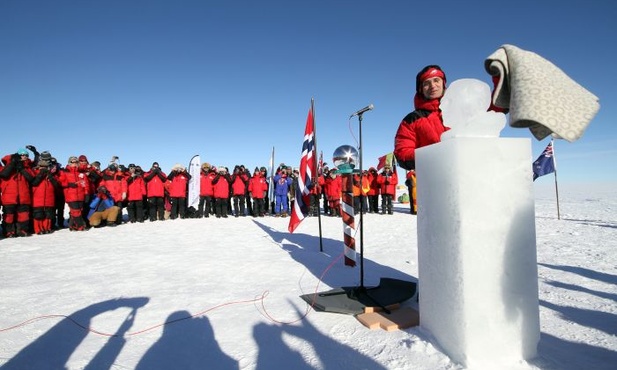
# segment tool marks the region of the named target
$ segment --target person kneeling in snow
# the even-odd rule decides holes
[[[100,186],[97,191],[96,197],[93,200],[90,205],[90,211],[88,215],[88,219],[92,227],[100,227],[104,220],[108,226],[115,226],[115,223],[119,214],[120,208],[114,204],[114,200],[105,186]]]

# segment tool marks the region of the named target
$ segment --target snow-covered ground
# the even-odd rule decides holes
[[[323,252],[320,252],[318,218],[306,218],[293,235],[287,232],[288,218],[230,218],[189,219],[137,224],[79,232],[64,230],[48,235],[0,240],[0,364],[3,369],[322,369],[460,369],[430,341],[430,334],[418,327],[397,331],[368,330],[354,316],[313,311],[299,296],[336,287],[360,284],[359,269],[343,266],[342,223],[338,218],[322,217]],[[528,363],[512,364],[513,369],[616,369],[617,359],[617,194],[614,186],[560,189],[560,220],[552,187],[536,184],[536,220],[541,330],[538,358]],[[377,285],[380,277],[417,278],[416,218],[408,213],[408,205],[397,205],[394,215],[366,214],[364,220],[365,285]]]

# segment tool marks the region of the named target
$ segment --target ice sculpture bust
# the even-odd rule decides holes
[[[485,83],[476,79],[460,79],[451,83],[441,100],[440,107],[442,111],[442,116],[445,126],[450,127],[450,130],[443,133],[440,139],[445,140],[457,137],[498,137],[501,131],[505,127],[506,119],[505,114],[486,110],[490,105],[490,87]]]

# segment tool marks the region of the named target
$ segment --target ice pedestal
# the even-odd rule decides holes
[[[540,336],[534,201],[533,197],[530,140],[502,138],[455,138],[416,150],[416,163],[418,202],[418,248],[420,325],[432,334],[440,346],[454,361],[469,366],[486,366],[493,369],[495,365],[515,362],[535,357]]]

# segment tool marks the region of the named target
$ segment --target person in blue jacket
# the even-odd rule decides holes
[[[116,206],[112,197],[108,190],[105,186],[100,186],[97,190],[97,194],[90,204],[90,210],[87,216],[91,227],[98,227],[103,226],[104,222],[109,226],[115,226],[117,218],[119,214],[120,208]]]
[[[292,183],[292,178],[288,176],[286,168],[282,168],[274,177],[274,181],[275,187],[274,191],[275,201],[275,217],[286,217],[288,214],[288,197],[289,189]]]

